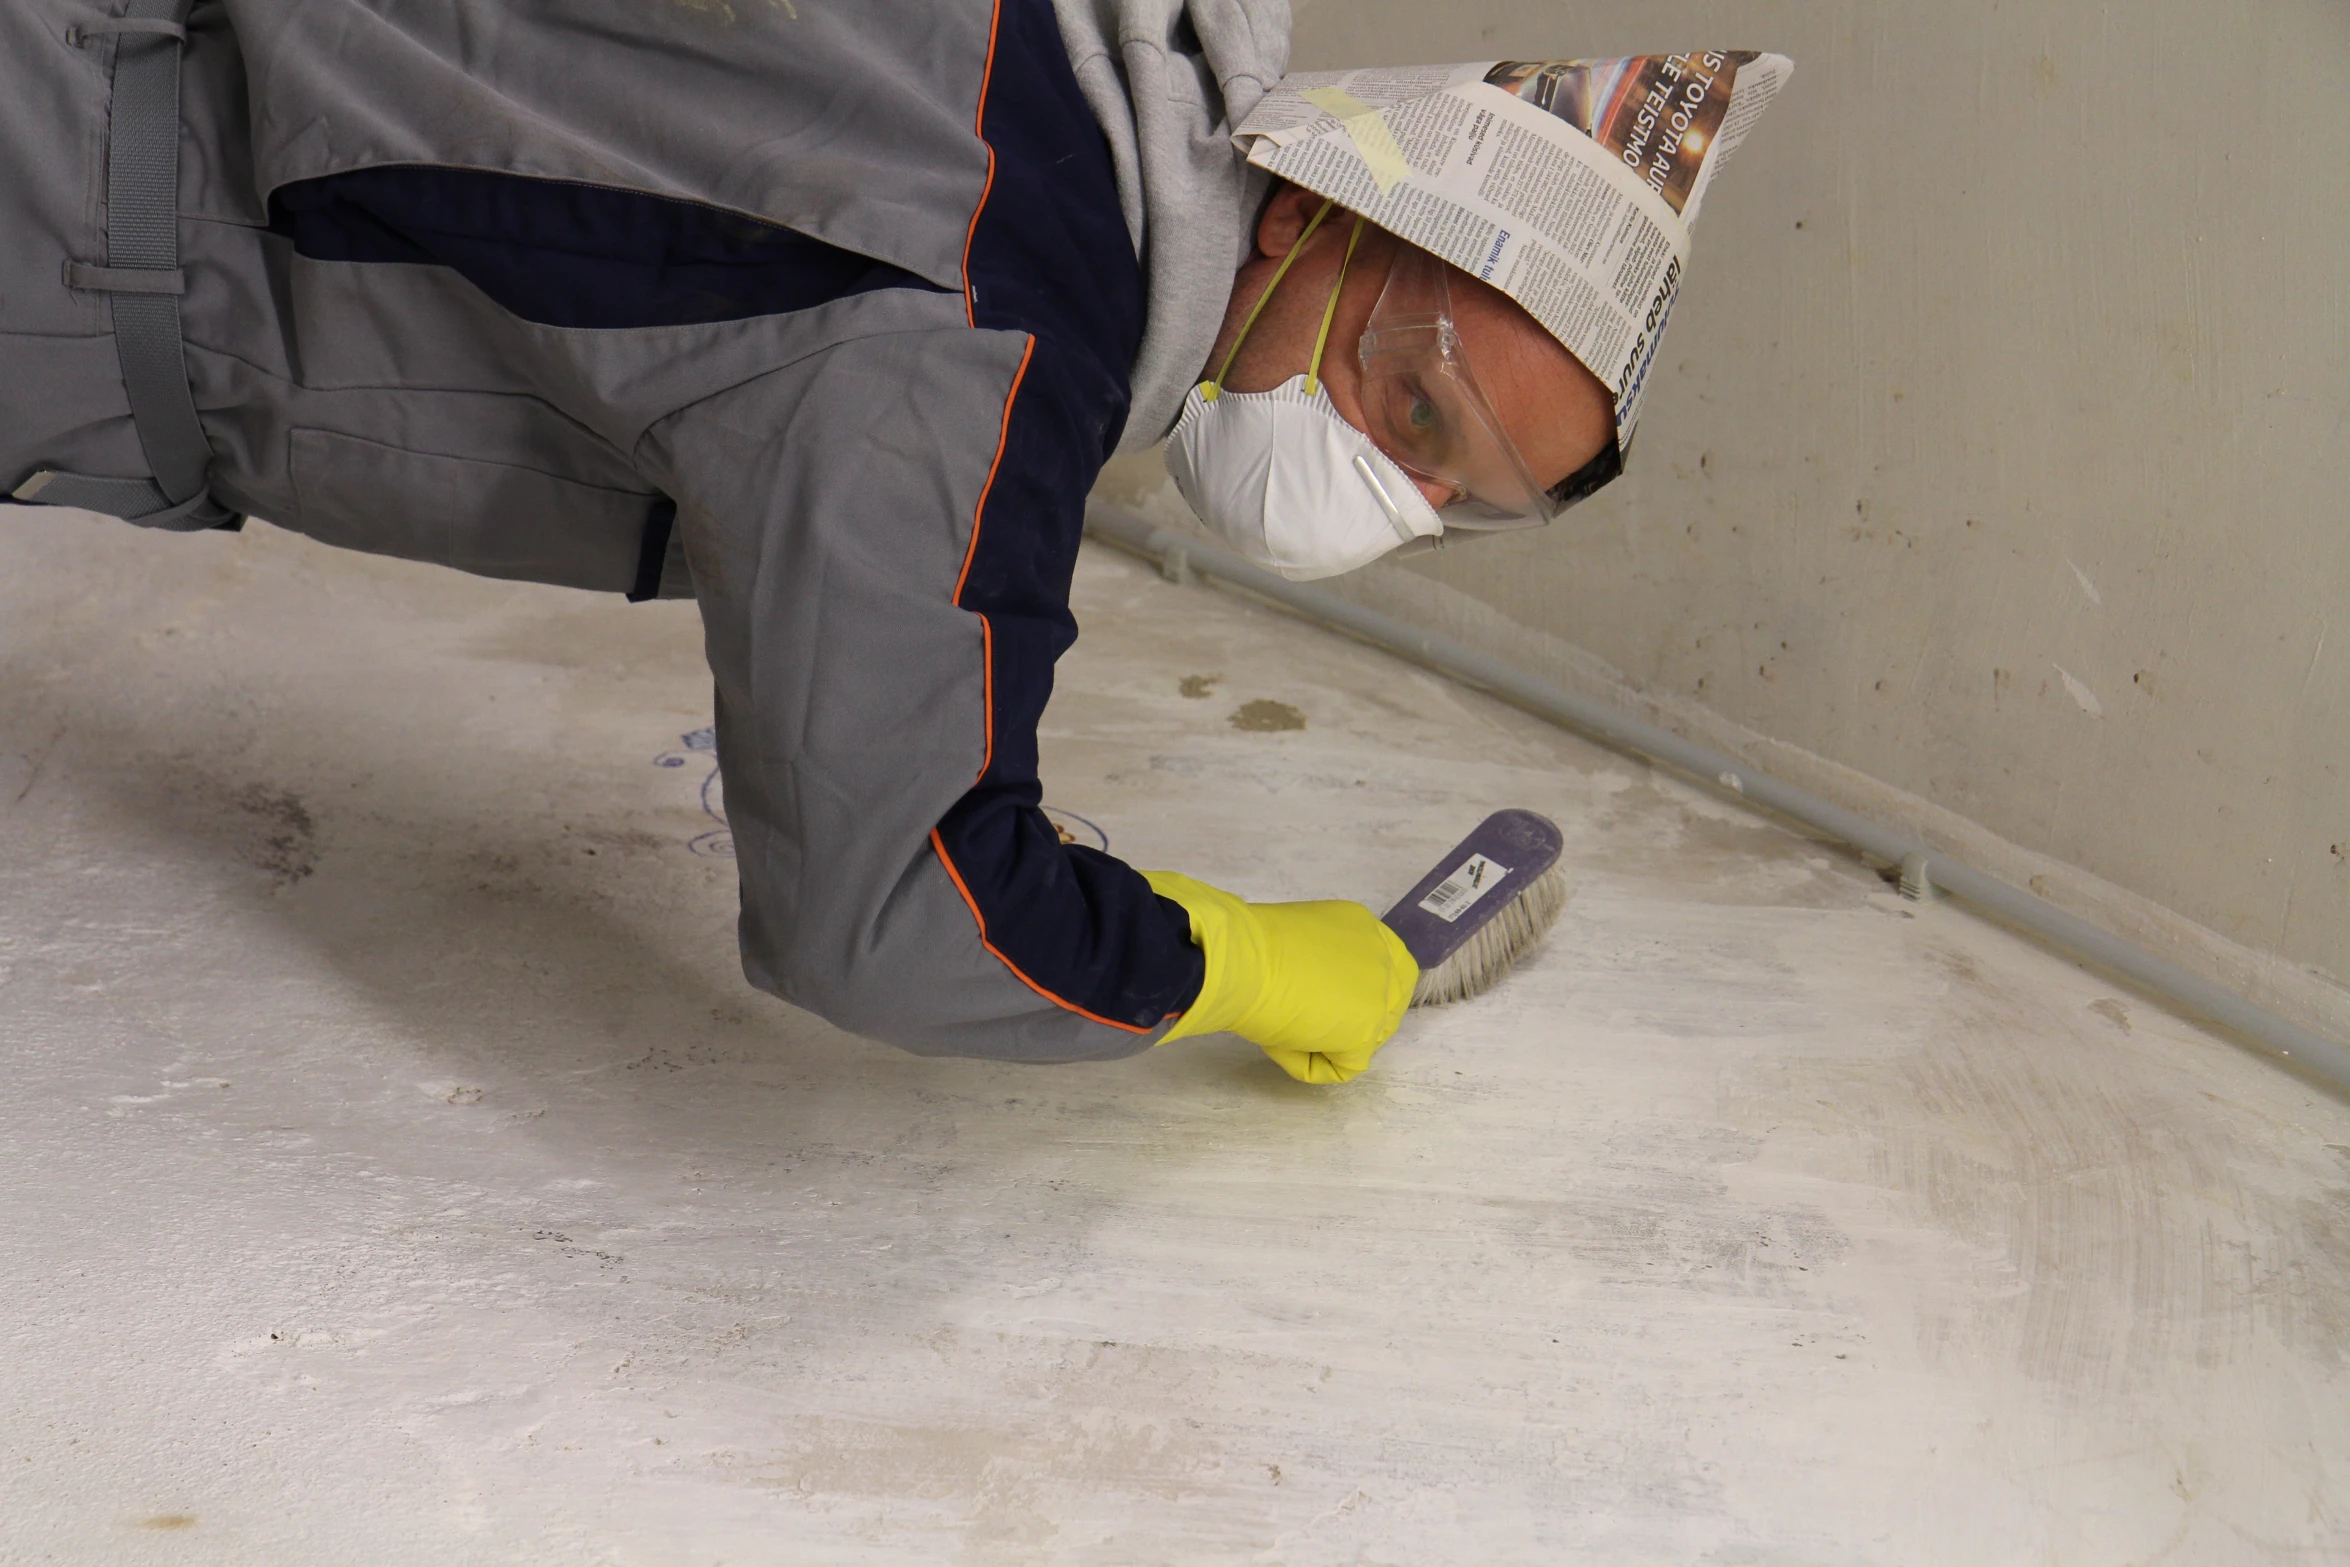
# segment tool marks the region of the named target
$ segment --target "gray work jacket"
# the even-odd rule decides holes
[[[1043,1061],[1124,1056],[1148,1046],[1196,993],[1202,968],[1182,911],[1110,856],[1062,844],[1037,808],[1035,725],[1074,627],[1066,603],[1087,488],[1120,439],[1154,440],[1211,337],[1246,221],[1245,175],[1229,156],[1217,93],[1277,77],[1287,24],[1281,7],[1079,0],[829,5],[812,0],[210,0],[190,14],[181,89],[178,251],[186,373],[220,503],[335,544],[586,589],[626,592],[691,578],[715,679],[718,741],[742,877],[741,952],[751,981],[850,1028],[915,1050]],[[65,268],[107,261],[108,108],[116,56],[153,38],[73,35],[87,6],[28,0],[1,10],[0,486],[36,471],[145,474],[105,291],[64,286]],[[1154,276],[1149,232],[1188,202],[1200,224]],[[1130,429],[1136,368],[1157,366],[1144,429]],[[1117,108],[1153,69],[1151,109]],[[1151,118],[1198,119],[1174,146]]]

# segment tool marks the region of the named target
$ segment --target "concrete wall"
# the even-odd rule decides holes
[[[2094,873],[2242,944],[2341,980],[2350,970],[2350,313],[2350,117],[2339,112],[2350,63],[2350,12],[2334,1],[1906,5],[1452,0],[1440,7],[1302,0],[1296,66],[1761,46],[1793,55],[1798,75],[1707,199],[1691,271],[1627,480],[1549,532],[1482,542],[1409,567],[1602,658],[1644,691],[1687,702],[1940,806],[2035,854]]]

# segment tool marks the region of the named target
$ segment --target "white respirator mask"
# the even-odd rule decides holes
[[[1267,299],[1328,209],[1327,202],[1269,281],[1214,378],[1191,389],[1165,451],[1166,469],[1200,519],[1247,558],[1295,581],[1350,572],[1411,541],[1440,536],[1445,526],[1412,477],[1341,416],[1317,375],[1346,270],[1344,262],[1328,302],[1307,372],[1269,391],[1237,393],[1219,384]],[[1346,249],[1349,264],[1362,230],[1359,216]]]
[[[1432,254],[1400,247],[1356,348],[1362,428],[1341,416],[1318,377],[1335,311],[1364,223],[1358,215],[1305,373],[1269,391],[1241,393],[1222,384],[1240,347],[1283,275],[1335,204],[1325,201],[1268,282],[1214,376],[1191,390],[1166,450],[1167,469],[1196,515],[1249,558],[1295,580],[1350,571],[1404,545],[1429,548],[1445,536],[1541,526],[1621,474],[1622,453],[1612,437],[1578,470],[1548,488],[1536,481],[1474,374],[1454,318],[1449,268]],[[1440,504],[1427,500],[1429,485],[1446,493]]]
[[[1443,523],[1409,476],[1339,415],[1326,390],[1310,375],[1300,375],[1267,392],[1240,393],[1203,386],[1191,390],[1166,452],[1167,470],[1196,514],[1244,556],[1293,580],[1310,580],[1354,570],[1417,538],[1440,536]]]

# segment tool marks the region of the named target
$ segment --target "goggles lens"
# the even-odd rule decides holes
[[[1548,491],[1533,478],[1471,372],[1454,322],[1444,263],[1406,247],[1398,255],[1361,340],[1362,397],[1367,436],[1404,469],[1453,489],[1455,498],[1439,508],[1447,528],[1498,529],[1542,525],[1621,471],[1613,440],[1585,467]]]

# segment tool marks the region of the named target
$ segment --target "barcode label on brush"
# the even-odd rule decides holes
[[[1509,869],[1479,853],[1472,855],[1420,900],[1419,908],[1448,922],[1457,921],[1483,894],[1509,874]]]

